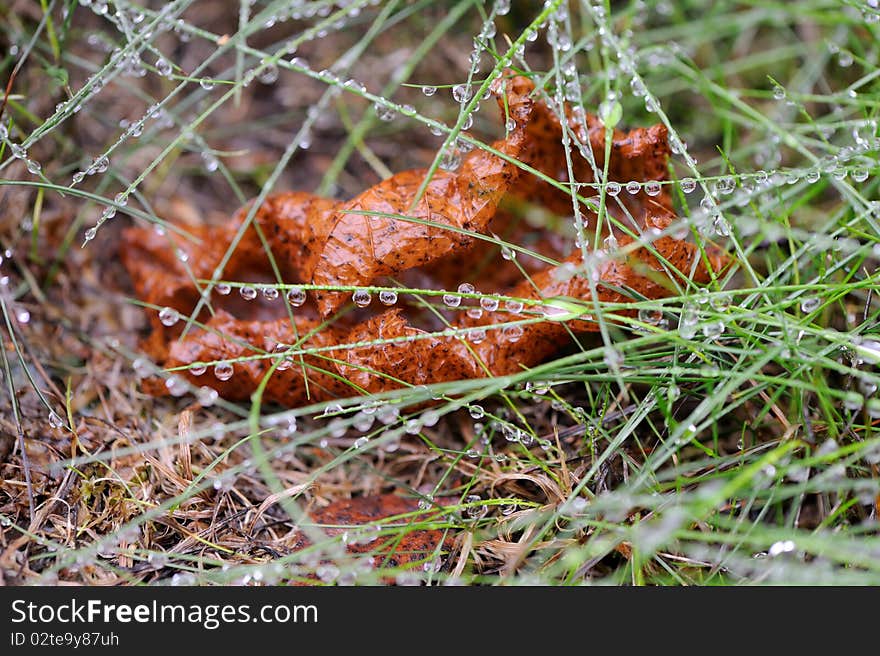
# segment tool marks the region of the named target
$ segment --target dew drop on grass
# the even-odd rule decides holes
[[[196,362],[189,365],[188,372],[192,375],[197,377],[203,375],[207,370],[207,365],[202,362]]]
[[[369,437],[363,436],[355,440],[353,444],[354,448],[359,450],[366,446],[370,442]]]
[[[397,406],[387,403],[378,407],[375,414],[376,418],[384,425],[389,425],[395,422],[399,416],[399,410]]]
[[[444,294],[442,298],[444,304],[451,308],[455,308],[460,306],[462,299],[461,297],[453,294]]]
[[[697,185],[696,181],[692,178],[685,178],[680,181],[679,185],[682,191],[686,194],[690,194],[696,189]]]
[[[298,287],[294,287],[287,291],[286,298],[289,304],[294,307],[300,307],[307,301],[307,295],[306,291]]]
[[[427,97],[434,96],[437,90],[436,87],[426,85],[421,88],[422,93]]]
[[[242,298],[247,301],[250,301],[255,299],[257,295],[257,292],[255,288],[248,286],[243,286],[239,288],[239,293]]]
[[[393,121],[397,115],[396,110],[381,103],[376,103],[374,106],[374,111],[379,119],[385,122]]]
[[[486,516],[489,510],[489,506],[480,503],[483,499],[477,495],[470,495],[465,498],[465,503],[471,504],[466,511],[467,516],[472,519],[480,519]]]
[[[721,321],[716,321],[714,322],[710,322],[703,325],[702,330],[703,335],[708,338],[715,338],[721,336],[725,330],[725,324]]]
[[[354,428],[359,431],[364,432],[370,429],[374,422],[374,416],[361,411],[354,415],[352,422]]]
[[[866,181],[869,176],[868,170],[863,168],[853,169],[850,174],[853,180],[860,183]]]
[[[493,298],[489,297],[484,297],[480,299],[480,304],[483,309],[489,312],[493,312],[497,310],[499,303],[498,299]]]
[[[171,63],[167,59],[163,58],[158,58],[155,64],[156,68],[160,75],[164,77],[169,77],[172,73],[173,69]]]
[[[468,411],[471,417],[476,420],[480,419],[485,416],[485,412],[483,407],[475,404],[468,407]]]
[[[166,327],[170,327],[176,324],[180,318],[178,311],[170,307],[164,307],[159,311],[158,316],[161,323]]]
[[[421,420],[422,426],[430,427],[434,426],[439,422],[440,416],[438,412],[434,410],[426,410],[421,416]]]
[[[197,391],[197,402],[203,407],[210,407],[216,402],[219,396],[217,390],[207,386],[200,386]]]
[[[229,295],[231,292],[231,286],[225,283],[218,283],[215,287],[218,294],[223,295]]]
[[[466,336],[468,340],[474,344],[478,344],[484,341],[486,337],[486,330],[482,329],[476,329],[468,332]]]
[[[174,396],[181,396],[187,392],[188,386],[183,378],[177,375],[173,375],[166,379],[165,384],[166,389]]]
[[[524,305],[521,301],[513,300],[505,300],[505,311],[516,314],[522,312]]]
[[[214,81],[209,78],[205,77],[200,79],[199,83],[202,89],[209,91],[213,89],[215,85]]]
[[[215,365],[214,370],[214,374],[217,379],[221,381],[227,381],[234,375],[234,367],[232,363],[226,362],[220,362]]]
[[[259,73],[257,78],[260,83],[267,85],[273,84],[278,80],[279,74],[279,70],[275,64],[267,64]]]
[[[819,297],[812,296],[804,298],[801,302],[800,305],[801,310],[806,313],[810,313],[814,311],[820,307],[821,303],[821,298]]]
[[[358,289],[353,292],[352,297],[353,302],[359,307],[363,308],[369,306],[371,302],[371,296],[369,292],[362,289]]]
[[[768,555],[771,557],[777,557],[787,553],[791,553],[795,550],[796,546],[794,542],[789,540],[775,542],[771,545],[768,551]]]
[[[607,195],[614,197],[618,196],[621,190],[621,185],[617,182],[608,182],[605,186],[605,190]]]
[[[413,435],[418,434],[421,430],[422,426],[421,422],[417,419],[408,419],[404,425],[404,429],[407,434]]]
[[[279,293],[277,288],[268,286],[265,286],[260,289],[263,298],[268,301],[272,301],[278,298]]]
[[[455,85],[452,89],[452,93],[453,97],[456,101],[460,103],[464,103],[468,101],[472,96],[472,90],[468,85],[464,84]]]
[[[37,175],[41,172],[41,167],[40,163],[29,158],[26,162],[26,167],[28,171],[32,174]]]
[[[730,225],[726,218],[719,216],[714,219],[713,224],[713,228],[715,233],[720,236],[725,237],[730,235]]]
[[[651,196],[655,196],[659,195],[662,189],[660,183],[656,181],[648,181],[645,185],[645,191],[647,195]]]
[[[62,427],[63,421],[60,415],[53,411],[50,411],[48,417],[48,422],[51,428],[58,429]]]
[[[502,336],[509,342],[514,343],[518,341],[522,337],[524,330],[521,325],[513,325],[507,326],[502,330]]]
[[[843,404],[846,409],[853,411],[858,411],[863,407],[865,400],[863,396],[857,392],[853,391],[849,391],[844,394]]]
[[[382,304],[387,306],[391,306],[396,304],[398,299],[398,295],[396,291],[392,290],[384,290],[379,293],[379,300]]]
[[[636,181],[631,181],[626,184],[626,190],[629,194],[633,195],[638,194],[641,188],[641,184]]]
[[[21,324],[25,324],[29,323],[31,317],[31,313],[27,309],[21,308],[16,311],[16,317],[17,321]]]
[[[342,412],[343,410],[342,406],[338,403],[332,403],[327,405],[323,411],[322,416],[327,416],[337,414]]]

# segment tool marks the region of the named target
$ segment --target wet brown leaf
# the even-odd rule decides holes
[[[152,313],[153,331],[144,348],[166,368],[185,368],[197,362],[234,361],[234,375],[224,382],[215,376],[186,374],[193,384],[212,386],[227,399],[248,399],[284,350],[289,360],[272,372],[264,397],[288,406],[364,393],[377,393],[406,386],[517,372],[546,360],[567,343],[569,331],[597,331],[592,302],[628,304],[635,298],[655,299],[674,294],[687,281],[705,284],[728,263],[728,256],[711,245],[702,247],[664,234],[675,218],[667,185],[607,199],[610,222],[601,232],[615,237],[619,248],[585,263],[580,248],[570,255],[549,234],[533,239],[535,249],[562,262],[557,267],[523,257],[527,279],[509,262],[476,269],[476,261],[497,255],[497,246],[474,236],[504,230],[515,240],[531,235],[498,205],[515,196],[562,214],[573,212],[572,195],[525,170],[518,161],[562,183],[570,179],[562,123],[546,104],[534,98],[532,81],[524,77],[509,77],[493,87],[502,115],[513,119],[505,138],[470,152],[456,172],[437,170],[415,202],[428,172],[422,169],[398,173],[344,203],[299,192],[272,195],[256,210],[253,223],[245,224],[249,208],[241,208],[225,228],[192,227],[189,234],[135,227],[127,230],[121,255],[141,299],[158,306],[170,306],[189,316],[201,295],[193,280],[213,278],[231,245],[235,245],[222,277],[255,282],[274,281],[263,240],[269,246],[284,281],[322,286],[291,317],[279,310],[281,302],[243,301],[236,295],[212,297],[214,316],[203,310],[199,318],[205,325],[180,338],[182,323],[168,328]],[[566,109],[566,128],[572,140],[570,171],[578,183],[593,183],[605,164],[606,136],[610,136],[608,180],[665,181],[669,151],[664,126],[607,132],[597,118]],[[458,313],[445,319],[456,334],[443,333],[444,326],[415,305],[338,315],[351,293],[326,288],[376,285],[397,277],[410,285],[451,288],[477,270],[481,273],[471,281],[481,292],[525,299],[523,310],[490,307],[479,316]],[[566,297],[584,302],[584,314],[566,322],[545,320],[547,298]],[[145,386],[156,394],[166,392],[163,383],[151,380]],[[516,328],[497,329],[496,324],[532,318]],[[597,219],[583,202],[579,206],[594,227]],[[560,266],[579,271],[577,275],[561,275]]]

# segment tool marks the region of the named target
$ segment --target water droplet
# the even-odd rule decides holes
[[[359,289],[354,291],[352,295],[352,299],[358,307],[367,307],[371,302],[371,295],[367,290]]]
[[[398,407],[389,403],[385,403],[377,408],[375,416],[383,425],[389,425],[395,422],[399,416],[399,411]]]
[[[471,417],[476,420],[480,419],[485,416],[485,412],[483,407],[475,404],[468,406],[468,411]]]
[[[234,370],[233,364],[228,362],[220,362],[215,365],[214,370],[214,374],[217,379],[221,381],[227,381],[233,376]]]
[[[772,544],[768,551],[768,555],[771,557],[777,557],[794,551],[796,547],[795,543],[791,540],[786,540],[784,541],[779,541]]]
[[[524,306],[523,302],[517,300],[509,299],[505,301],[505,311],[516,314],[522,312]]]
[[[481,504],[482,498],[477,495],[470,495],[465,498],[465,502],[471,506],[466,509],[467,516],[472,519],[480,519],[486,516],[489,510],[488,505]]]
[[[63,425],[63,421],[60,415],[53,411],[50,411],[48,417],[48,422],[51,428],[56,429],[60,429]]]
[[[370,429],[374,422],[374,415],[361,411],[354,415],[352,422],[352,426],[359,431],[364,432]]]
[[[176,396],[181,396],[187,392],[188,386],[185,380],[181,377],[177,375],[172,375],[165,380],[165,386],[171,395]]]
[[[169,77],[172,73],[173,68],[171,63],[167,59],[159,57],[155,64],[156,68],[160,75],[164,77]]]
[[[451,308],[455,308],[460,306],[462,299],[461,297],[453,294],[444,294],[442,298],[444,304]]]
[[[730,225],[728,221],[723,216],[719,216],[714,219],[713,224],[713,228],[716,234],[720,236],[730,236]]]
[[[723,321],[716,321],[714,322],[710,322],[703,325],[702,330],[703,335],[708,338],[714,338],[718,337],[724,333],[726,327]]]
[[[396,304],[398,299],[398,295],[396,291],[392,290],[384,290],[379,293],[379,301],[384,305],[391,306]]]
[[[660,183],[652,180],[653,181],[648,181],[645,185],[645,191],[647,195],[652,196],[656,196],[660,194],[662,188]]]
[[[28,171],[32,174],[37,175],[41,172],[41,167],[40,163],[34,160],[28,159],[26,162],[26,167]]]
[[[517,342],[521,338],[524,333],[524,328],[520,325],[510,325],[512,326],[507,326],[502,330],[502,334],[503,338],[509,342],[513,343]]]
[[[841,51],[838,57],[838,65],[845,68],[850,67],[853,63],[854,59],[852,54],[846,51]]]
[[[421,90],[424,95],[428,97],[435,95],[436,91],[437,91],[436,87],[425,85],[427,86],[422,86]]]
[[[213,405],[219,397],[218,392],[213,388],[206,386],[201,386],[197,391],[197,402],[203,407],[209,407]]]
[[[226,295],[230,294],[232,289],[230,285],[225,283],[219,283],[214,287],[218,294],[222,295]]]
[[[245,300],[250,301],[255,299],[257,295],[257,291],[254,287],[248,286],[243,286],[239,288],[240,296]]]
[[[641,188],[641,184],[636,181],[631,181],[626,184],[626,190],[629,194],[633,195],[638,194]]]
[[[159,311],[158,316],[161,323],[165,326],[169,327],[175,325],[179,321],[180,317],[178,311],[170,307],[164,307]]]
[[[692,193],[696,189],[697,185],[696,181],[692,178],[685,178],[680,181],[679,185],[682,191],[687,194]]]
[[[461,156],[460,151],[454,148],[449,148],[442,153],[439,165],[441,169],[448,171],[454,171],[458,169],[461,164],[462,159]]]
[[[279,68],[274,64],[267,64],[259,73],[257,78],[259,82],[266,85],[270,85],[275,83],[279,76]]]
[[[397,115],[396,110],[391,107],[385,105],[377,102],[374,106],[374,111],[379,119],[385,122],[391,122]]]
[[[192,375],[197,377],[203,375],[207,370],[207,365],[202,362],[194,362],[188,367],[188,372]]]
[[[422,427],[421,422],[417,419],[408,419],[404,425],[404,429],[407,434],[414,435],[420,432]]]
[[[279,292],[277,288],[268,286],[263,286],[260,290],[262,297],[268,301],[272,301],[278,298]]]
[[[338,403],[331,403],[325,407],[324,412],[323,410],[322,416],[327,416],[337,414],[343,412],[343,407]]]
[[[31,314],[28,310],[23,308],[19,308],[16,312],[16,317],[17,321],[21,324],[28,324],[31,318]]]
[[[497,310],[499,305],[499,300],[494,298],[488,297],[482,297],[480,300],[480,304],[483,309],[489,312],[493,312]]]
[[[822,301],[820,297],[811,296],[805,298],[801,300],[800,306],[801,310],[806,313],[811,313],[820,307]]]
[[[621,190],[621,185],[617,182],[608,182],[605,186],[605,190],[607,194],[613,197],[618,196]]]
[[[779,86],[775,86],[773,90],[773,98],[780,101],[786,98],[786,91],[783,87]]]
[[[465,103],[471,99],[472,95],[472,90],[468,85],[464,84],[460,84],[453,87],[452,92],[453,97],[457,102],[461,103]]]
[[[850,174],[853,180],[857,182],[862,182],[866,181],[869,176],[869,170],[862,168],[852,170]]]
[[[294,307],[300,307],[307,301],[307,293],[304,289],[297,287],[293,287],[286,292],[286,297],[289,304]]]

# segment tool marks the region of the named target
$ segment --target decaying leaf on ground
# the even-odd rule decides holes
[[[430,528],[414,528],[391,538],[381,535],[381,521],[391,524],[410,524],[426,519],[422,516],[413,516],[421,512],[416,498],[389,494],[334,500],[326,506],[312,510],[308,516],[320,530],[331,537],[345,533],[356,535],[346,543],[346,550],[351,554],[371,554],[372,567],[377,569],[412,568],[445,556],[452,546],[452,540],[445,530]],[[311,543],[304,534],[298,533],[294,539],[294,550],[307,548]]]
[[[524,76],[506,76],[492,87],[507,126],[507,135],[487,148],[471,149],[456,171],[438,169],[425,184],[427,170],[401,171],[344,203],[296,191],[270,195],[259,208],[243,207],[226,226],[189,228],[189,236],[137,226],[126,231],[121,255],[142,300],[190,316],[211,279],[276,283],[269,251],[285,285],[309,284],[308,301],[297,287],[290,289],[291,313],[281,310],[284,294],[270,304],[262,300],[243,302],[217,284],[196,325],[182,335],[182,322],[171,325],[152,312],[153,332],[143,347],[158,363],[233,400],[247,398],[271,372],[263,398],[288,406],[430,383],[513,373],[540,363],[564,347],[573,332],[598,330],[593,310],[600,303],[624,304],[672,295],[688,281],[704,285],[727,264],[728,256],[712,245],[698,246],[667,234],[675,218],[666,180],[669,151],[665,127],[608,132],[597,118],[565,108],[565,121],[574,141],[567,157],[560,118],[534,94],[534,84]],[[547,233],[531,247],[543,257],[497,258],[481,269],[476,265],[499,251],[492,234],[504,228],[531,237],[500,204],[513,198],[565,215],[577,209],[612,249],[600,252],[577,249],[570,253]],[[353,288],[402,284],[404,289],[451,289],[459,280],[490,297],[480,306],[450,290],[456,313],[436,303],[433,310],[415,302],[377,311],[349,307]],[[637,192],[609,196],[602,226],[582,190],[592,189],[606,167],[608,183],[642,182]],[[584,312],[560,320],[554,300],[562,296],[580,302]],[[577,204],[565,185],[572,178],[580,185]],[[635,312],[625,308],[608,319],[612,323]],[[166,387],[155,381],[148,389],[161,394]],[[203,371],[220,363],[225,375]],[[605,163],[606,137],[610,135],[609,162]]]

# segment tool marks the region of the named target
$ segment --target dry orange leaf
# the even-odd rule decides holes
[[[247,399],[280,357],[288,358],[271,373],[264,398],[289,406],[362,393],[377,393],[405,386],[516,372],[544,361],[568,342],[568,330],[594,331],[598,325],[589,313],[592,302],[627,304],[636,298],[654,299],[670,295],[682,281],[705,284],[729,262],[726,254],[711,245],[702,248],[664,233],[675,218],[667,184],[608,199],[607,213],[617,221],[602,233],[614,237],[619,248],[589,262],[591,274],[562,275],[586,269],[581,248],[568,255],[550,233],[533,234],[498,204],[515,197],[565,215],[574,211],[572,196],[545,179],[591,184],[605,167],[606,130],[598,119],[566,108],[566,120],[576,146],[567,159],[560,119],[533,94],[534,84],[523,76],[514,76],[498,81],[492,90],[510,126],[505,138],[468,153],[457,171],[437,170],[414,203],[428,172],[422,169],[398,173],[344,203],[297,191],[271,195],[256,211],[252,223],[244,224],[250,207],[241,208],[225,228],[194,227],[189,238],[148,228],[126,230],[121,255],[142,300],[189,316],[201,296],[195,280],[219,277],[270,283],[275,281],[264,243],[269,247],[285,283],[317,285],[305,306],[295,301],[292,318],[265,303],[213,295],[214,312],[199,315],[205,328],[195,328],[180,339],[181,325],[166,326],[153,314],[153,331],[144,348],[167,369],[234,360],[234,375],[226,380],[187,371],[191,383],[212,386],[227,399]],[[429,312],[412,305],[375,312],[346,312],[351,292],[327,288],[388,285],[393,278],[412,288],[445,289],[468,277],[489,257],[488,268],[471,282],[483,293],[523,299],[525,308],[487,302],[481,311],[461,312],[446,320],[451,332]],[[669,150],[664,126],[628,131],[613,130],[607,165],[609,181],[666,181]],[[509,234],[515,244],[532,238],[532,250],[562,263],[556,267],[530,257],[498,262],[495,242],[476,238],[491,231]],[[584,314],[562,321],[553,318],[555,297],[569,297],[587,304]],[[581,201],[577,207],[594,227],[597,216]],[[218,270],[232,243],[236,245],[222,272]],[[147,387],[159,394],[166,388],[155,381]],[[498,329],[496,324],[521,322]]]

